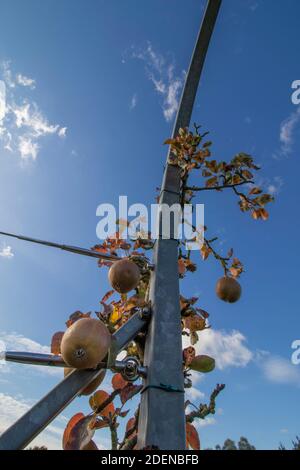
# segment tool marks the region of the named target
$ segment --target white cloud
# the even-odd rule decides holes
[[[53,125],[49,124],[47,120],[38,109],[36,102],[31,104],[26,101],[20,106],[12,106],[11,109],[15,116],[15,123],[18,129],[24,127],[30,131],[31,135],[37,138],[44,135],[58,133],[59,136],[62,131],[64,135],[66,128],[60,128],[59,125]]]
[[[0,257],[1,257],[8,259],[12,259],[10,258],[14,257],[14,253],[12,252],[12,248],[9,246],[4,246],[0,251]]]
[[[2,72],[4,81],[7,86],[11,88],[15,88],[16,84],[15,83],[11,69],[10,70],[11,62],[9,61],[3,61],[1,64]]]
[[[188,400],[194,403],[196,401],[198,404],[198,401],[203,399],[205,398],[205,394],[200,390],[194,386],[193,387],[186,389],[185,390],[185,395]],[[194,379],[193,382],[194,384]]]
[[[179,77],[175,73],[175,67],[173,62],[164,58],[161,54],[154,50],[152,44],[148,41],[147,48],[140,50],[133,48],[131,58],[142,60],[145,64],[145,68],[147,76],[154,86],[155,90],[162,98],[162,107],[164,116],[167,122],[173,119],[178,108],[180,92],[182,88],[185,75],[184,71]]]
[[[197,421],[196,425],[196,429],[198,427],[200,427],[200,428],[212,425],[215,425],[217,421],[216,420],[214,417],[209,417],[209,416],[204,419],[204,420],[202,419]]]
[[[5,117],[6,113],[6,89],[4,81],[0,81],[0,126],[2,125],[2,121]]]
[[[19,85],[33,89],[35,88],[36,83],[34,79],[27,77],[19,73],[19,74],[16,75],[16,80]]]
[[[19,143],[18,148],[22,159],[25,160],[29,159],[36,160],[38,154],[39,146],[37,142],[34,142],[30,136],[22,136],[20,137],[19,138]]]
[[[221,370],[222,370],[228,367],[245,367],[253,358],[253,354],[246,345],[246,339],[244,335],[238,331],[227,332],[211,329],[207,329],[201,332],[201,338],[195,346],[196,351],[196,355],[203,354],[213,357],[216,361],[216,367]],[[184,336],[184,341],[188,346],[188,338]]]
[[[39,142],[42,137],[49,135],[56,135],[61,138],[65,138],[67,129],[57,124],[51,124],[39,108],[36,102],[22,97],[19,92],[19,86],[35,89],[35,80],[19,73],[14,77],[11,71],[9,62],[3,62],[0,65],[0,139],[5,149],[20,156],[22,160],[36,160],[41,147]]]
[[[296,111],[290,114],[290,116],[281,123],[280,127],[280,131],[279,138],[281,146],[278,154],[274,154],[274,158],[287,157],[292,153],[293,149],[294,139],[294,135],[298,125],[300,118],[300,106],[298,106]]]
[[[61,128],[60,128],[58,132],[58,136],[62,138],[66,137],[67,127],[63,127]]]
[[[7,333],[0,330],[0,344],[4,347],[6,351],[17,351],[37,353],[48,354],[50,353],[50,347],[41,344],[33,340],[15,332]],[[4,362],[0,361],[0,372],[7,373],[13,372],[20,368],[22,369],[26,368],[26,370],[30,369],[31,372],[35,372],[58,377],[61,378],[63,377],[62,369],[53,367],[44,366],[24,365],[26,364],[18,365],[8,362]]]
[[[274,356],[267,352],[258,353],[256,361],[260,368],[261,368],[266,379],[276,384],[296,385],[296,386],[300,387],[300,368],[292,364],[291,361],[286,359],[279,356]]]
[[[267,188],[268,193],[272,195],[273,196],[279,194],[284,184],[283,178],[279,176],[275,176],[268,185]]]
[[[280,429],[280,433],[285,434],[289,433],[289,430],[285,428],[281,428],[283,429]]]
[[[137,94],[135,93],[132,97],[131,99],[130,106],[129,105],[130,110],[132,110],[136,107],[137,103]]]
[[[4,431],[26,412],[27,412],[31,405],[24,398],[14,397],[0,392],[0,435]],[[61,440],[63,432],[63,427],[59,427],[58,424],[51,424],[36,438],[34,440],[29,446],[40,445],[38,446],[45,445],[49,449],[61,449]],[[62,421],[60,417],[57,421]]]

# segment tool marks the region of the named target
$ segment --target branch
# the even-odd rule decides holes
[[[132,450],[135,446],[137,442],[137,435],[136,435],[130,440],[126,441],[126,442],[122,448],[122,449],[119,450]]]
[[[255,184],[254,182],[250,180],[248,181],[243,181],[243,182],[235,184],[225,184],[220,186],[204,187],[198,187],[194,186],[190,187],[184,187],[184,190],[195,191],[199,191],[216,190],[220,190],[229,188],[233,188],[234,189],[239,186],[247,184]]]
[[[122,442],[119,447],[119,450],[133,449],[132,448],[127,446],[132,444],[129,443],[132,443],[137,435],[138,428],[139,412],[139,405],[134,415],[135,419],[134,425],[126,431],[124,438]],[[135,434],[130,440],[129,438],[135,433]],[[134,442],[133,446],[133,448],[136,442],[136,440],[135,443]]]
[[[208,239],[204,238],[204,242],[211,252],[217,261],[220,261],[224,270],[225,274],[226,275],[228,271],[228,263],[230,260],[230,258],[228,257],[223,257],[217,253],[215,249],[213,248],[212,243],[217,240],[219,239],[217,238],[215,238],[211,240],[206,240]]]
[[[114,391],[113,391],[107,399],[97,408],[94,411],[95,414],[101,414],[102,411],[111,403],[112,403],[116,396],[120,394],[121,390],[122,389],[118,389]]]
[[[111,423],[109,427],[110,427],[111,439],[111,450],[117,450],[118,442],[118,437],[117,433],[116,424],[114,421],[113,423]]]
[[[195,419],[203,419],[210,414],[215,414],[216,401],[215,403],[216,398],[219,394],[225,387],[224,383],[220,385],[218,384],[212,393],[210,397],[210,400],[209,405],[204,404],[200,404],[199,408],[195,411],[192,412],[187,415],[186,416],[186,420],[188,423],[192,423]]]

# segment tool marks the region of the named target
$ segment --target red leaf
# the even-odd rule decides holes
[[[89,401],[91,408],[95,411],[98,409],[109,399],[110,395],[106,392],[102,390],[98,390],[90,397]],[[110,416],[114,415],[115,411],[114,403],[110,402],[105,407],[100,413],[101,416],[109,418]]]
[[[100,302],[100,303],[104,303],[113,295],[115,291],[113,290],[111,290],[107,292],[103,297]]]
[[[70,429],[67,438],[64,442],[64,450],[80,450],[86,446],[91,440],[93,436],[95,431],[93,428],[96,420],[96,416],[84,416],[76,422]],[[72,421],[74,417],[70,420]]]
[[[135,426],[135,422],[137,420],[133,417],[129,419],[126,426],[126,432],[128,432]]]
[[[124,379],[120,373],[116,373],[112,378],[112,385],[114,390],[120,390],[124,388],[128,385],[128,382]]]
[[[123,405],[130,399],[135,395],[141,391],[143,387],[142,385],[137,386],[139,385],[128,384],[125,388],[123,388],[120,394],[120,398],[121,402]]]
[[[194,450],[200,450],[200,441],[199,436],[197,431],[193,425],[189,423],[186,423],[186,433],[187,447],[191,447]]]
[[[60,346],[61,344],[62,338],[64,334],[64,332],[56,332],[53,336],[51,342],[51,353],[57,355],[61,354]]]
[[[72,429],[83,417],[84,419],[84,414],[82,413],[77,413],[70,419],[64,431],[62,445],[63,443],[63,449],[65,449],[66,445],[69,440],[69,436]]]
[[[191,346],[186,348],[183,351],[183,359],[186,366],[188,367],[191,363],[192,362],[196,355],[195,349]]]
[[[84,313],[80,311],[77,311],[70,315],[69,319],[66,323],[66,326],[69,327],[78,320],[82,318],[90,318],[92,312]]]
[[[180,275],[181,275],[185,274],[186,270],[186,267],[185,262],[182,258],[178,260],[178,271]]]

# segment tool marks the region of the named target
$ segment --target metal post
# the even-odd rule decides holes
[[[140,405],[138,447],[140,449],[149,446],[155,446],[163,450],[182,450],[186,447],[185,428],[184,397],[184,382],[182,368],[181,318],[179,302],[178,249],[178,241],[174,239],[163,239],[160,232],[154,248],[154,261],[155,269],[151,276],[150,285],[150,297],[152,304],[152,317],[147,336],[144,364],[148,370]],[[189,126],[198,85],[204,62],[214,27],[222,0],[209,0],[192,58],[181,100],[173,132],[173,138],[177,135],[180,128]],[[179,168],[168,164],[167,160],[160,198],[160,204],[165,204],[169,206],[180,203],[180,196],[181,184]]]
[[[100,374],[101,369],[95,370],[77,370],[68,375],[65,379],[56,386],[44,397],[7,430],[0,436],[0,450],[16,450],[25,448],[65,407],[88,385]],[[137,313],[113,335],[113,347],[114,351],[121,351],[129,342],[133,340],[146,324],[149,318],[142,317]],[[15,356],[15,359],[20,359],[20,357]]]

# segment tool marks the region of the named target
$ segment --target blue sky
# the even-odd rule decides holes
[[[88,247],[96,243],[96,207],[103,202],[116,204],[120,195],[128,195],[129,203],[139,202],[148,204],[154,200],[155,188],[160,185],[166,150],[162,143],[171,133],[178,98],[204,8],[204,1],[152,0],[148,2],[129,0],[77,2],[43,0],[2,0],[0,26],[0,79],[6,82],[6,113],[0,124],[0,229]],[[299,161],[298,157],[300,113],[291,100],[291,83],[300,78],[297,60],[300,51],[299,24],[300,5],[298,1],[226,0],[222,7],[195,105],[193,120],[211,132],[216,159],[228,159],[240,151],[250,152],[263,167],[258,182],[276,195],[276,203],[270,207],[271,217],[267,223],[256,222],[239,212],[236,201],[231,194],[206,194],[199,202],[205,203],[205,218],[211,234],[220,237],[220,251],[233,247],[247,269],[241,280],[244,296],[235,306],[222,303],[215,297],[214,286],[221,274],[219,266],[212,260],[202,263],[198,254],[193,255],[199,263],[198,272],[183,282],[183,294],[199,294],[201,306],[210,312],[213,330],[204,336],[199,349],[216,355],[218,367],[211,375],[197,379],[192,393],[197,400],[205,400],[216,383],[226,382],[226,389],[218,399],[218,411],[214,419],[199,427],[202,447],[212,447],[230,437],[237,440],[243,434],[258,448],[276,448],[281,440],[288,445],[299,431],[299,408],[300,366],[291,365],[291,343],[300,337],[298,289],[298,256],[299,223],[297,219]],[[76,310],[98,310],[100,297],[109,289],[105,271],[99,270],[93,260],[4,238],[0,242],[0,339],[12,349],[45,350],[54,332],[63,329],[66,318]],[[0,365],[0,432],[60,379],[62,372]],[[78,410],[88,411],[87,399],[77,399],[37,441],[58,448],[64,421]],[[98,433],[97,443],[108,446],[107,434]]]

